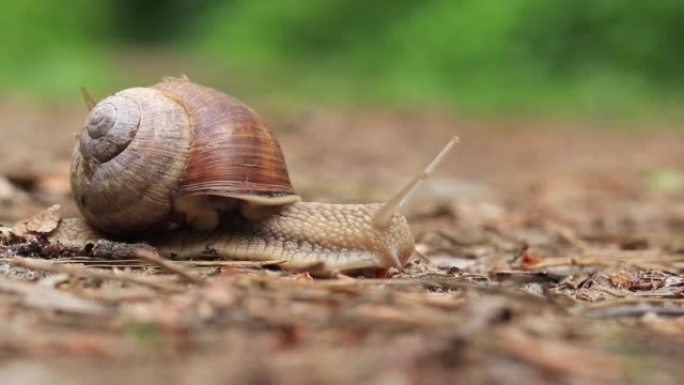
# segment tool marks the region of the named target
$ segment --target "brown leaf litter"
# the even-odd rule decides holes
[[[4,195],[0,194],[0,215],[10,227],[0,227],[0,374],[4,381],[34,384],[64,383],[141,384],[246,383],[273,384],[436,384],[440,383],[505,384],[682,384],[681,358],[684,354],[684,203],[680,192],[644,186],[642,177],[663,166],[684,168],[682,135],[666,134],[626,137],[615,134],[568,131],[505,130],[490,132],[467,121],[458,121],[464,143],[433,188],[426,188],[407,212],[417,240],[415,254],[403,271],[392,271],[386,279],[352,278],[314,279],[305,271],[291,274],[278,269],[279,261],[249,262],[219,260],[167,261],[148,247],[94,241],[93,249],[73,251],[68,244],[48,245],[44,240],[65,224],[53,210],[30,216],[54,201],[63,204],[67,217],[76,215],[65,188],[64,147],[54,169],[47,160],[40,171],[16,172],[19,161],[0,164],[0,174],[7,175]],[[436,120],[359,114],[351,117],[327,115],[280,135],[292,171],[307,198],[332,200],[380,199],[420,166],[427,151],[443,141],[455,123]],[[417,123],[430,135],[415,141]],[[396,146],[368,146],[396,142]]]

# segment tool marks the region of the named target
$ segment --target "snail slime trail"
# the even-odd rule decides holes
[[[71,172],[71,185],[78,208],[85,220],[68,220],[58,231],[61,237],[72,236],[71,242],[92,242],[95,237],[143,237],[164,255],[179,258],[197,258],[204,257],[266,261],[284,261],[281,266],[287,269],[306,269],[319,276],[341,273],[363,273],[395,267],[400,269],[413,252],[414,240],[405,217],[401,215],[400,209],[414,190],[434,169],[458,140],[454,137],[429,165],[395,196],[386,203],[366,204],[338,204],[302,202],[292,186],[281,147],[262,118],[252,109],[233,97],[214,89],[193,83],[187,79],[166,78],[152,86],[125,89],[96,103],[86,90],[82,92],[90,112],[74,151]]]

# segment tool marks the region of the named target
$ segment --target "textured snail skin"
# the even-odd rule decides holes
[[[329,276],[339,273],[359,273],[385,270],[393,266],[401,268],[414,250],[414,240],[405,217],[398,213],[393,215],[388,226],[380,231],[371,225],[371,217],[382,204],[333,204],[309,202],[299,202],[286,207],[276,214],[256,221],[244,219],[238,216],[225,218],[220,228],[207,232],[199,232],[191,230],[176,230],[147,240],[164,256],[176,259],[186,259],[206,257],[258,261],[282,261],[281,267],[291,270],[305,269],[317,276]],[[87,245],[95,243],[103,237],[79,219],[69,219],[63,221],[50,239],[65,246],[77,249],[85,249]]]

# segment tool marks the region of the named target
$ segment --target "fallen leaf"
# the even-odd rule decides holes
[[[60,208],[60,205],[53,205],[53,206],[45,210],[26,219],[19,221],[14,227],[13,232],[18,236],[22,237],[29,234],[46,234],[54,231],[57,227],[61,219],[59,212]]]

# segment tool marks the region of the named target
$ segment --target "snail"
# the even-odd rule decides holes
[[[429,165],[392,199],[385,203],[365,204],[336,204],[303,202],[293,189],[280,146],[263,120],[255,111],[238,100],[220,91],[193,83],[186,78],[166,78],[151,87],[125,89],[96,103],[86,92],[84,98],[90,111],[73,153],[71,185],[76,204],[84,219],[64,220],[58,229],[59,239],[82,245],[100,238],[145,240],[156,247],[163,256],[176,258],[213,257],[249,260],[281,260],[285,270],[314,266],[313,274],[356,273],[402,267],[414,250],[414,240],[406,219],[399,210],[413,190],[429,175],[459,138],[454,137]]]

